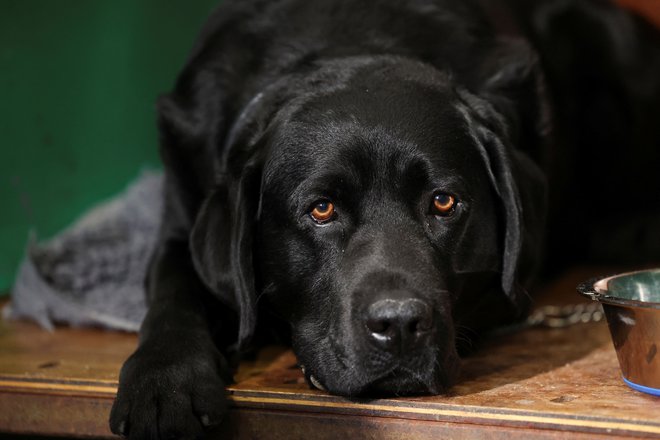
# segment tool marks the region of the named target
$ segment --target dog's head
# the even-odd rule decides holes
[[[282,84],[270,84],[247,105],[230,133],[223,162],[228,174],[203,205],[191,236],[191,249],[198,272],[209,287],[238,310],[241,321],[240,341],[247,341],[254,327],[257,298],[290,324],[294,349],[310,380],[342,395],[436,393],[446,390],[456,376],[459,362],[455,344],[463,329],[485,327],[516,318],[526,307],[526,297],[518,282],[529,273],[529,257],[539,240],[543,184],[537,169],[511,146],[517,139],[505,100],[489,99],[493,84],[476,93],[427,65],[394,57],[374,57],[330,61],[311,74],[288,77]]]

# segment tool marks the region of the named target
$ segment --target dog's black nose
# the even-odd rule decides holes
[[[431,330],[433,323],[433,316],[431,308],[424,302],[418,299],[409,298],[405,299],[383,299],[371,304],[368,308],[365,322],[370,339],[383,349],[393,352],[403,349],[414,348]]]

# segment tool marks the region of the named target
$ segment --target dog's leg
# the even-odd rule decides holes
[[[172,439],[195,438],[202,434],[204,428],[218,424],[221,420],[226,408],[224,386],[231,379],[225,359],[216,347],[211,335],[204,299],[207,294],[192,266],[187,240],[167,239],[162,241],[152,264],[150,279],[151,304],[140,333],[139,348],[126,362],[121,370],[119,391],[111,413],[110,424],[112,432],[133,439]]]

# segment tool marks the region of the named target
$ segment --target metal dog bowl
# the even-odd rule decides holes
[[[634,389],[660,397],[660,268],[621,274],[604,278],[592,279],[578,286],[578,292],[602,304],[622,372],[625,383]]]

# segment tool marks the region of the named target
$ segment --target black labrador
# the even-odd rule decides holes
[[[601,113],[596,138],[610,146],[616,139],[603,112],[622,103],[594,103],[595,99],[647,93],[658,81],[650,74],[629,87],[622,72],[657,68],[645,54],[628,54],[626,44],[637,47],[644,24],[605,2],[398,0],[228,0],[211,16],[173,90],[158,102],[162,157],[166,176],[164,222],[147,281],[151,305],[140,334],[139,348],[124,365],[110,423],[113,432],[134,439],[194,438],[221,421],[227,408],[223,389],[231,380],[231,365],[239,353],[277,338],[290,341],[310,384],[344,396],[435,394],[448,390],[459,373],[457,340],[524,317],[531,301],[525,290],[539,265],[547,215],[546,173],[569,166],[564,159],[552,161],[550,129],[553,113],[565,145],[585,134],[572,123]],[[621,70],[587,79],[586,101],[565,91],[581,61],[591,73],[610,63]],[[557,211],[562,227],[548,230],[552,238],[573,234],[581,219],[572,213],[575,224],[562,219],[568,210],[586,206],[582,197],[565,197]],[[588,40],[605,44],[602,54],[589,51]],[[573,42],[587,45],[587,51],[569,50]],[[620,196],[603,186],[604,197]],[[625,119],[623,136],[634,123]],[[566,45],[560,55],[549,49]],[[568,184],[552,183],[564,192]]]

